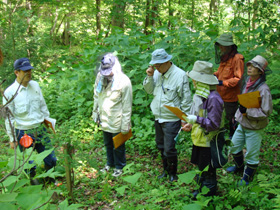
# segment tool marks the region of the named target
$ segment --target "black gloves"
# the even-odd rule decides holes
[[[222,86],[223,85],[223,81],[222,80],[218,80],[219,82],[219,84],[217,85]]]
[[[241,105],[239,106],[239,110],[242,114],[246,113],[247,108]]]

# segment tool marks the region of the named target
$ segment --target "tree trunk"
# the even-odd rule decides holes
[[[64,144],[63,153],[64,151],[65,170],[66,174],[66,181],[68,193],[68,194],[73,200],[73,185],[74,181],[72,177],[74,177],[72,165],[72,157],[74,149],[73,145],[70,145],[69,143],[65,143],[67,144]]]
[[[3,55],[0,47],[0,65],[2,65],[4,56]]]
[[[211,0],[210,4],[209,5],[209,9],[210,15],[209,16],[209,20],[212,20],[212,17],[215,16],[217,11],[218,11],[217,8],[217,3],[219,3],[215,0]]]
[[[65,44],[63,45],[68,45],[66,46],[70,45],[70,32],[69,34],[70,24],[69,17],[67,17],[65,22],[64,23],[64,30],[62,36],[62,42]]]
[[[195,27],[194,26],[194,22],[195,12],[195,2],[196,1],[192,0],[192,15],[191,28]]]
[[[53,45],[54,45],[56,38],[56,37],[61,26],[63,22],[67,15],[64,15],[64,16],[61,21],[59,25],[56,30],[55,34],[53,34],[54,38],[53,39]]]
[[[250,9],[250,0],[248,0],[248,41],[250,41],[250,36],[251,26],[251,22],[250,24],[251,20],[251,13],[249,7]]]
[[[154,28],[156,25],[156,21],[158,8],[159,4],[157,0],[153,0],[152,3],[152,17],[151,24]]]
[[[30,24],[30,16],[28,16],[26,17],[27,25],[27,32],[29,36],[33,36],[33,32],[32,27]],[[28,10],[31,11],[32,9],[31,1],[27,0],[26,3],[25,7],[28,12]],[[28,57],[31,57],[31,51],[29,47],[27,49],[27,53]],[[26,46],[29,46],[29,43],[27,38],[25,38],[26,44]]]
[[[126,1],[124,0],[120,0],[118,1],[114,1],[114,2],[111,14],[112,14],[112,26],[116,26],[122,28],[123,30],[124,26],[124,19],[125,13]]]
[[[55,16],[55,17],[52,28],[50,32],[50,36],[54,37],[53,38],[53,44],[55,41],[55,36],[54,32],[57,24],[59,14],[58,16],[58,7],[56,7]]]
[[[173,10],[171,4],[172,6],[172,0],[168,0],[169,15],[168,28],[171,29],[172,27],[171,18],[172,20],[173,14]]]
[[[256,28],[255,20],[256,20],[257,15],[257,11],[258,1],[256,0],[254,0],[253,6],[253,10],[252,25],[252,30],[255,30]]]
[[[96,35],[98,39],[99,34],[101,30],[101,11],[100,13],[101,0],[96,0]]]
[[[149,35],[148,28],[150,25],[150,13],[151,15],[150,10],[150,0],[147,0],[146,3],[146,12],[145,25],[144,32],[147,36],[148,33]]]

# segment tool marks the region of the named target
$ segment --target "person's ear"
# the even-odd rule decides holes
[[[19,72],[20,71],[16,70],[14,72],[17,77],[19,73]]]

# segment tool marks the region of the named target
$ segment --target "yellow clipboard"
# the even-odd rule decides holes
[[[45,118],[44,123],[47,128],[51,128],[54,134],[55,132],[56,134],[54,127],[54,123],[46,119]]]
[[[126,134],[119,133],[119,134],[113,137],[113,141],[115,149],[116,149],[124,143],[129,139],[132,137],[132,132],[130,128],[130,131]]]
[[[166,107],[168,109],[179,118],[182,120],[187,121],[184,119],[188,116],[183,112],[182,113],[182,109],[181,111],[178,107],[173,107],[166,105],[163,106]]]
[[[260,93],[259,91],[253,91],[255,92],[251,92],[243,94],[238,95],[238,99],[240,104],[245,107],[248,108],[260,108],[261,104],[261,100]]]

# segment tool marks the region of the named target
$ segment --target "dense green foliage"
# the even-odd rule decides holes
[[[101,5],[102,23],[99,33],[96,24],[97,20],[95,16],[98,12],[95,1],[68,1],[42,0],[32,2],[31,9],[26,9],[29,1],[23,2],[8,1],[10,4],[0,3],[1,18],[0,23],[0,46],[5,57],[4,63],[0,68],[1,72],[0,79],[8,79],[1,88],[6,88],[14,79],[12,62],[19,57],[29,57],[36,68],[33,72],[34,78],[39,81],[52,117],[57,119],[57,133],[53,138],[59,166],[53,174],[63,185],[59,187],[50,186],[39,196],[41,200],[37,204],[46,202],[54,190],[59,194],[48,204],[41,209],[74,209],[79,207],[72,204],[82,204],[84,209],[240,209],[280,209],[279,158],[280,153],[279,149],[280,79],[280,52],[278,48],[280,33],[279,1],[258,1],[254,4],[244,0],[219,2],[215,0],[214,9],[209,10],[209,2],[204,0],[180,2],[157,1],[156,10],[151,7],[146,11],[146,1],[126,1],[126,9],[123,15],[125,23],[123,28],[111,25],[114,15],[113,10],[114,0],[104,0]],[[186,71],[191,70],[195,60],[205,60],[214,63],[214,44],[217,37],[224,32],[232,32],[240,53],[244,55],[246,62],[258,54],[263,55],[268,61],[273,73],[266,78],[271,90],[274,108],[269,125],[266,129],[262,147],[260,168],[254,181],[249,187],[237,189],[236,182],[240,177],[228,174],[222,169],[218,170],[218,196],[211,199],[200,196],[196,202],[189,198],[191,191],[197,187],[194,182],[195,167],[190,163],[191,143],[188,133],[183,134],[177,146],[179,153],[179,181],[173,184],[155,179],[161,170],[160,158],[155,147],[154,137],[153,118],[149,106],[152,98],[143,89],[142,83],[153,50],[164,47],[173,57],[173,62]],[[98,170],[105,165],[105,153],[102,140],[102,133],[90,118],[93,104],[93,86],[100,56],[106,52],[116,52],[124,71],[131,80],[133,87],[133,138],[126,143],[127,153],[127,165],[123,176],[116,179],[109,175],[101,174]],[[1,185],[0,205],[7,205],[11,209],[10,203],[15,203],[23,209],[30,209],[29,203],[25,204],[20,201],[32,191],[39,194],[40,189],[29,186],[25,175],[22,172],[18,178],[20,185],[11,190],[16,178],[11,178]],[[71,163],[74,170],[74,196],[68,196],[64,175],[65,155],[62,148],[66,144],[74,145],[74,153]],[[2,138],[0,161],[1,178],[11,170],[14,154],[8,149],[8,139],[2,127],[1,134]],[[156,23],[143,26],[149,13]],[[40,166],[37,173],[42,177],[46,176]],[[168,15],[169,10],[173,10],[173,15]],[[68,43],[65,34],[70,34]],[[16,197],[19,193],[23,197]],[[125,1],[116,1],[120,4]],[[67,23],[72,25],[67,28]],[[40,156],[38,163],[42,161]]]

